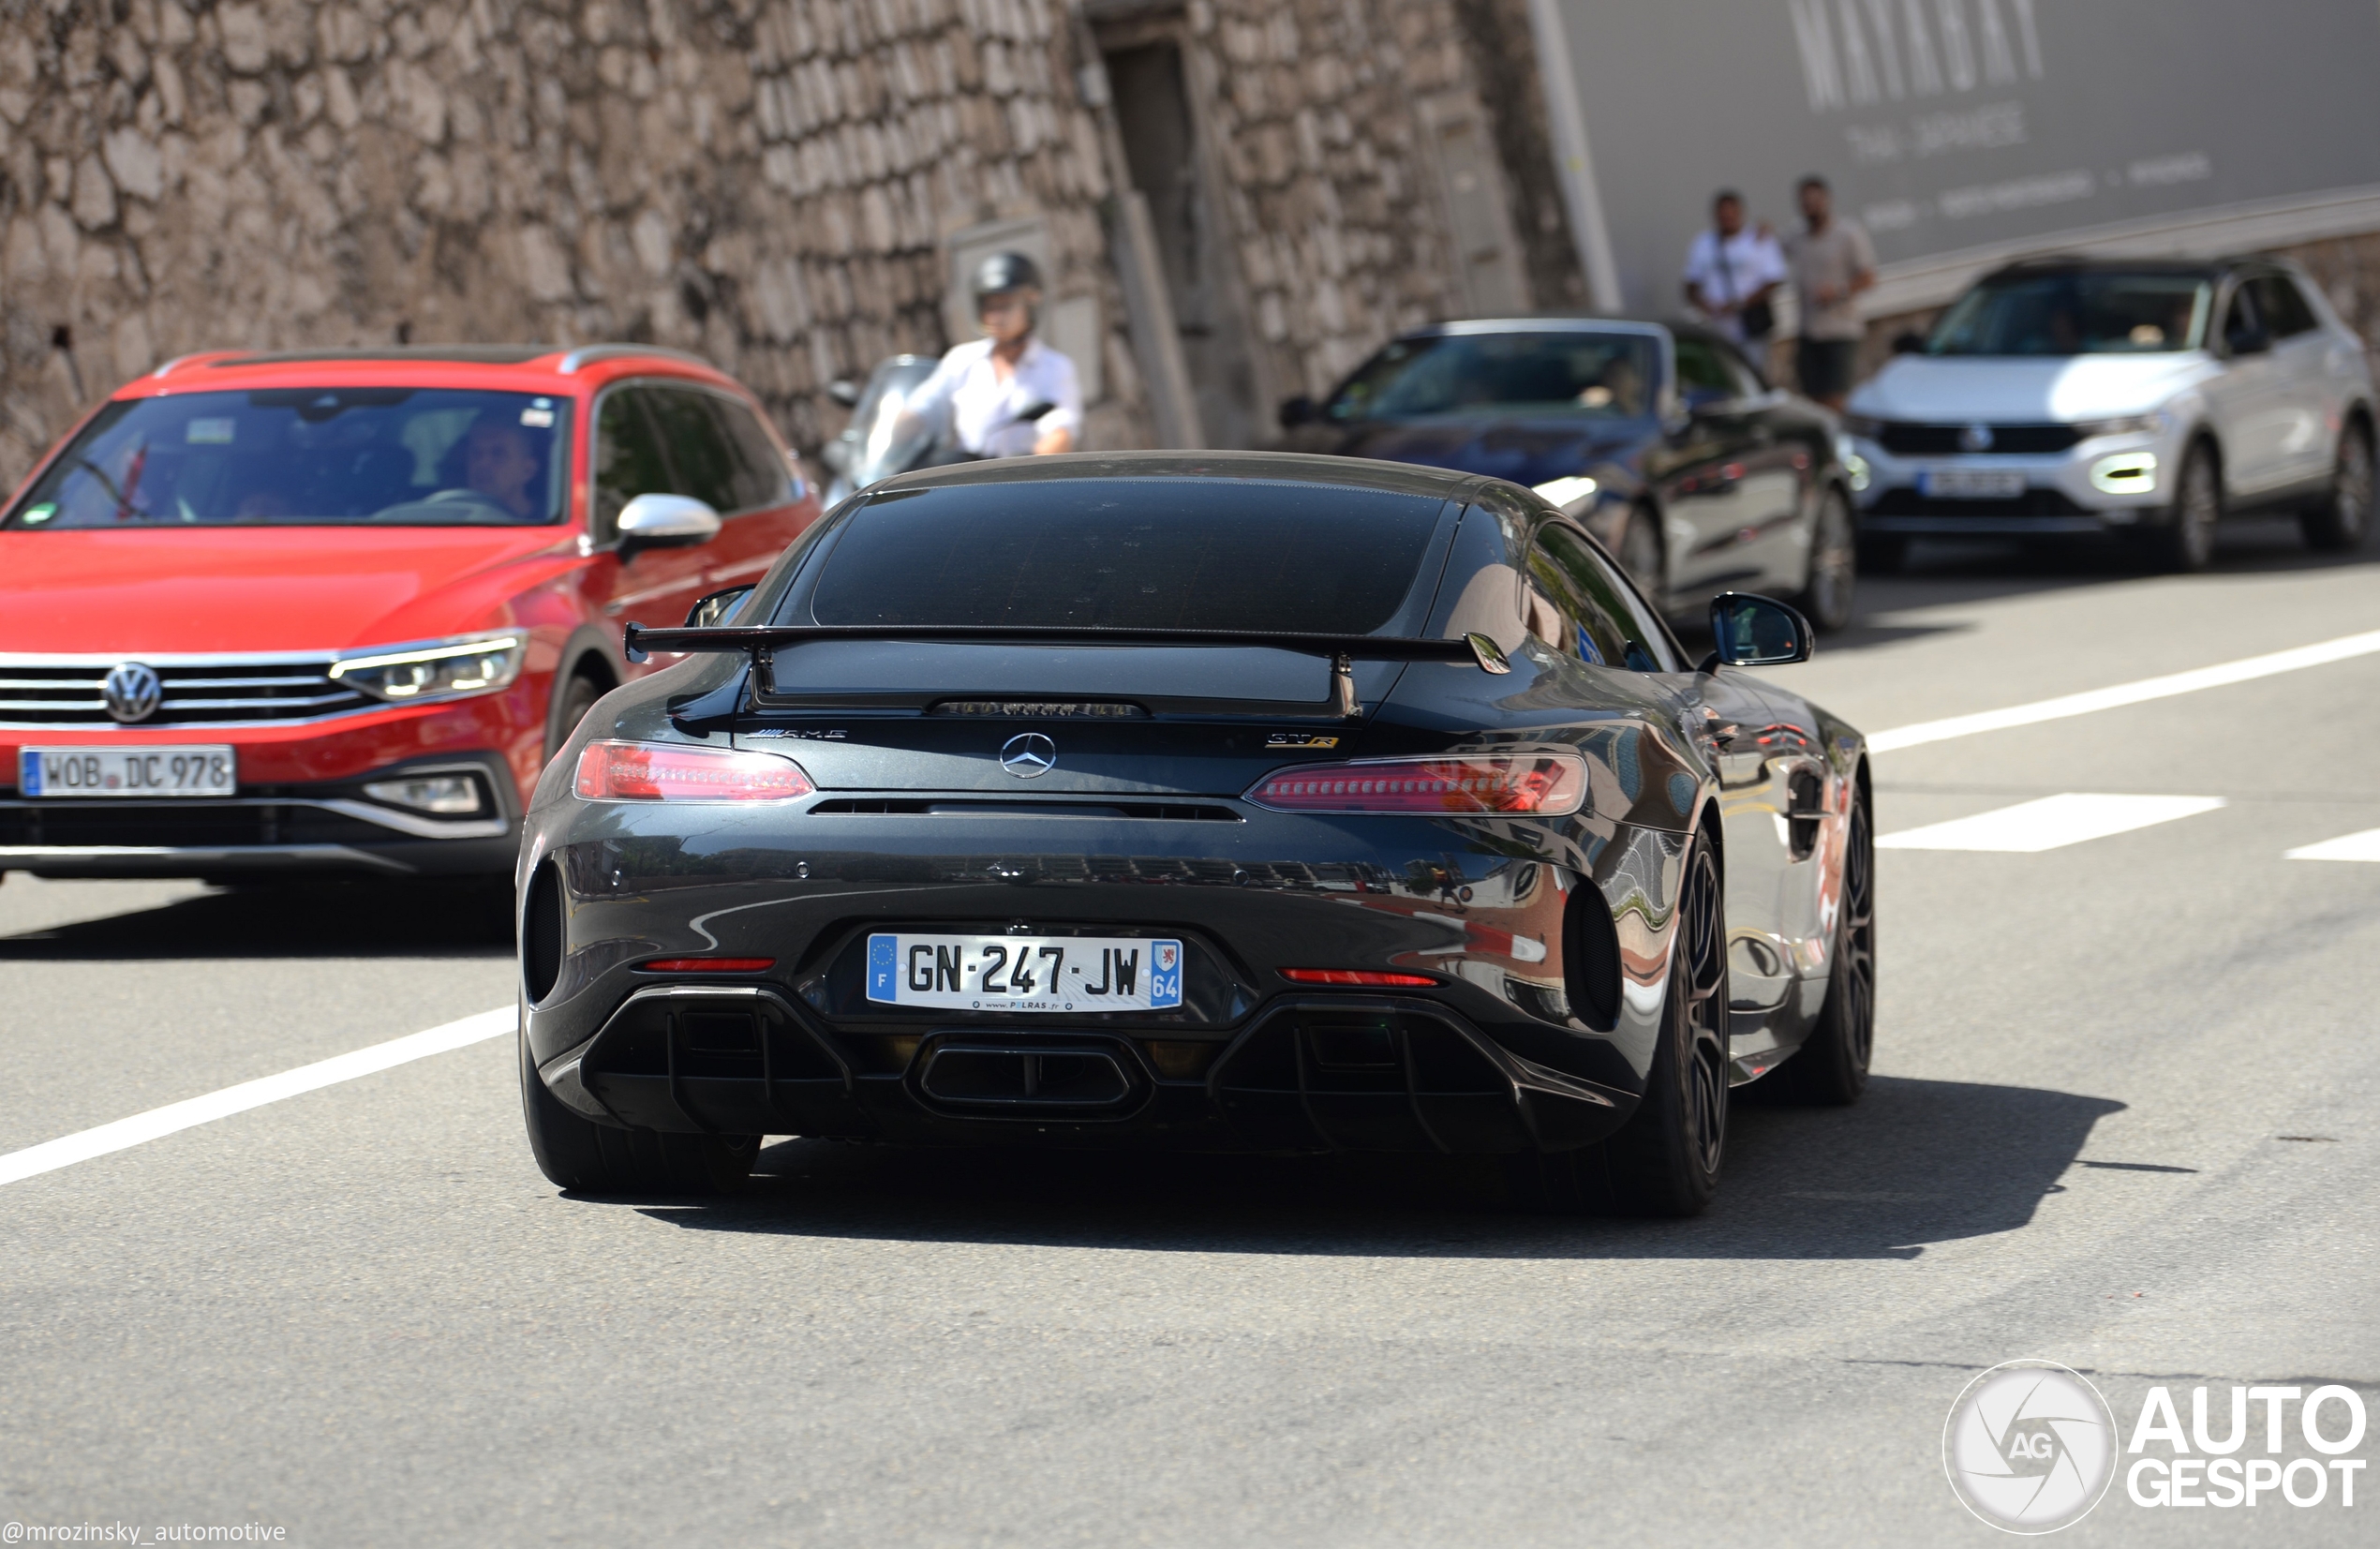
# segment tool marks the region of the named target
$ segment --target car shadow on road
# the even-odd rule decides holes
[[[121,960],[363,958],[403,956],[510,957],[513,949],[513,899],[510,884],[473,880],[361,881],[229,888],[156,905],[0,936],[0,961],[105,961]]]
[[[1739,1105],[1720,1198],[1706,1215],[1689,1222],[1552,1218],[1520,1214],[1510,1206],[1497,1159],[1391,1156],[1265,1157],[1034,1151],[933,1151],[795,1139],[767,1148],[748,1193],[731,1199],[634,1207],[689,1229],[805,1237],[1119,1248],[1168,1252],[1522,1259],[1911,1259],[1930,1244],[2022,1229],[2075,1165],[2098,1119],[2125,1106],[2106,1099],[2032,1088],[1879,1077],[1856,1109],[1816,1110]]]

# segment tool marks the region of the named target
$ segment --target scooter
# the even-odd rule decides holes
[[[832,473],[823,496],[829,510],[855,492],[901,471],[980,459],[959,446],[944,411],[909,412],[908,395],[932,376],[940,362],[933,356],[902,353],[880,361],[863,386],[844,379],[827,384],[827,397],[853,410],[844,432],[823,446],[820,457]],[[1022,424],[1041,418],[1052,406],[1038,402],[1015,414],[1008,423]]]

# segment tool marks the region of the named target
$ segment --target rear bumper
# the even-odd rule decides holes
[[[654,1131],[803,1135],[925,1144],[1277,1152],[1339,1151],[1488,1154],[1571,1149],[1603,1138],[1633,1110],[1636,1095],[1561,1074],[1516,1056],[1445,1004],[1414,997],[1285,996],[1258,1009],[1234,1036],[1208,1044],[1061,1028],[948,1029],[925,1035],[900,1061],[852,1049],[775,991],[752,987],[648,986],[624,1003],[595,1038],[539,1073],[562,1103],[596,1122]]]

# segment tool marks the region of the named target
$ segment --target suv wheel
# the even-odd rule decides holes
[[[2371,431],[2361,421],[2351,422],[2341,435],[2331,484],[2320,504],[2301,514],[2301,528],[2308,545],[2319,552],[2348,552],[2361,548],[2369,536],[2374,489],[2374,464]]]
[[[2156,558],[2164,569],[2190,573],[2205,569],[2211,558],[2216,529],[2224,510],[2219,469],[2210,447],[2202,442],[2192,447],[2184,459],[2167,522],[2155,535]]]

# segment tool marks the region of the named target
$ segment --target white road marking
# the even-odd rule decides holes
[[[1870,752],[1888,752],[1991,731],[2068,718],[2254,679],[2380,652],[2380,632],[2371,632],[2211,666],[2007,707],[1893,728],[1868,737]]]
[[[2289,850],[2284,853],[2284,858],[2298,860],[2380,862],[2380,829],[2371,829]]]
[[[507,1006],[233,1086],[0,1155],[0,1184],[8,1184],[134,1146],[255,1108],[387,1069],[403,1064],[513,1033],[516,1025],[516,1008]]]
[[[1879,848],[2035,853],[2136,829],[2211,811],[2226,804],[2219,797],[2066,793],[1986,812],[1881,837],[1876,842]]]

